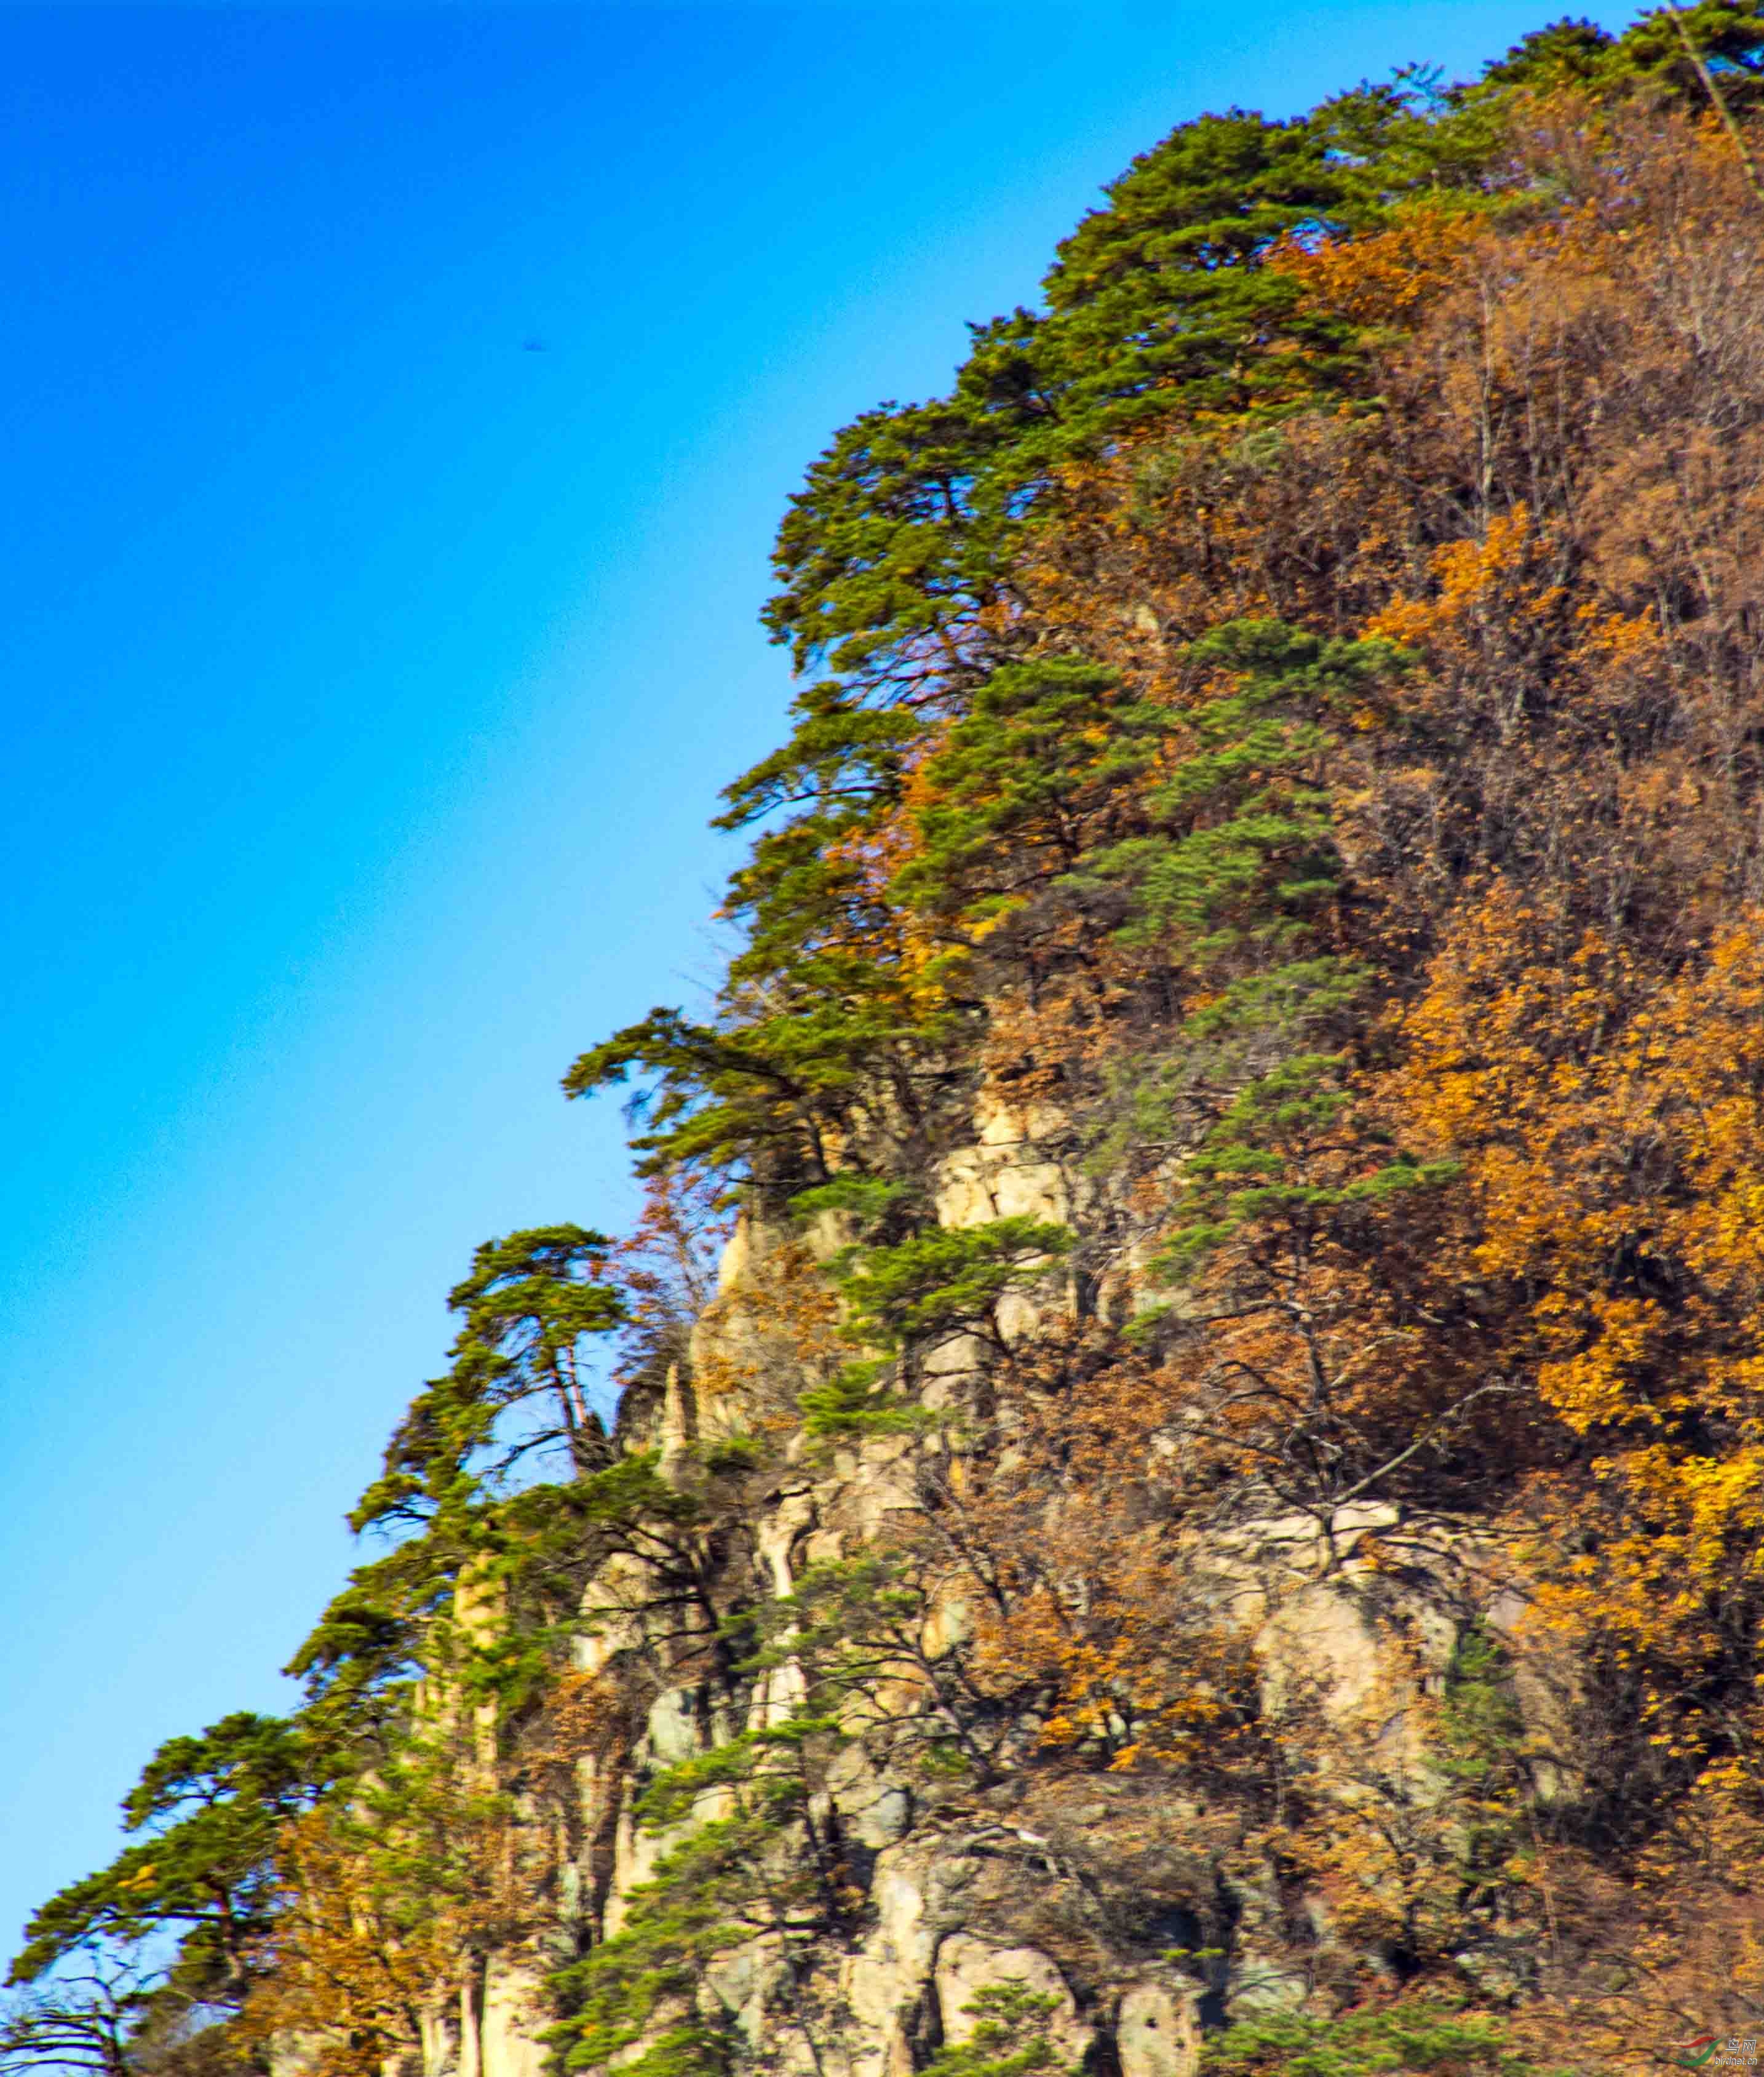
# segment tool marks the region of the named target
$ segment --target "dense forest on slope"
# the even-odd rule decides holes
[[[1459,85],[1412,68],[1283,123],[1236,110],[1186,123],[1135,162],[1059,249],[1038,305],[983,324],[947,397],[866,413],[816,460],[780,528],[768,624],[803,673],[788,742],[727,789],[726,822],[755,833],[726,902],[741,940],[714,1006],[664,1009],[585,1052],[564,1088],[624,1092],[649,1209],[630,1235],[559,1226],[487,1242],[456,1290],[450,1367],[414,1399],[352,1520],[371,1554],[293,1659],[308,1700],[288,1721],[239,1714],[160,1749],[127,1803],[119,1858],[43,1905],[15,1963],[0,2059],[124,2076],[512,2070],[1005,2073],[1639,2070],[1698,2033],[1764,2031],[1764,8],[1701,0],[1648,12],[1621,38],[1563,20]],[[887,1913],[903,1870],[940,1927],[915,1978]],[[1339,1679],[1342,1610],[1370,1645]]]

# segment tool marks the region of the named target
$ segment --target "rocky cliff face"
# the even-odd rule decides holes
[[[1179,1563],[1192,1604],[1241,1649],[1268,1769],[1260,1800],[1219,1796],[1123,1748],[1124,1722],[1086,1738],[1031,1708],[991,1728],[987,1765],[964,1775],[909,1763],[884,1734],[926,1708],[930,1684],[902,1662],[870,1684],[817,1774],[809,1798],[813,1838],[837,1859],[843,1910],[836,1933],[779,1923],[718,1944],[688,1992],[661,2002],[655,2034],[692,2017],[733,2033],[759,2067],[822,2077],[905,2077],[968,2034],[988,1987],[1021,1986],[1042,2000],[1036,2027],[1059,2066],[1132,2077],[1192,2077],[1207,2029],[1260,2011],[1326,2008],[1329,1985],[1400,1975],[1392,1955],[1442,1876],[1461,1881],[1472,1823],[1440,1747],[1439,1711],[1467,1638],[1502,1643],[1524,1608],[1509,1555],[1466,1525],[1404,1520],[1396,1506],[1366,1500],[1314,1514],[1271,1514],[1186,1537]],[[732,1680],[709,1663],[702,1613],[659,1645],[650,1568],[629,1554],[608,1559],[588,1587],[573,1648],[577,1671],[591,1680],[642,1655],[672,1659],[685,1677],[655,1692],[622,1752],[580,1757],[557,1923],[526,1962],[496,1958],[459,2015],[438,2016],[427,2042],[426,2077],[540,2077],[555,2010],[543,1986],[547,1961],[617,1940],[674,1846],[734,1807],[714,1779],[666,1824],[642,1821],[645,1785],[787,1717],[805,1687],[786,1641],[763,1674]],[[997,1345],[971,1332],[948,1335],[925,1362],[923,1396],[951,1419],[918,1430],[816,1443],[798,1429],[784,1438],[770,1483],[723,1555],[714,1596],[758,1592],[785,1605],[818,1570],[847,1564],[925,1522],[927,1490],[961,1491],[969,1458],[1010,1424],[988,1392]],[[658,1448],[663,1475],[688,1487],[708,1454],[794,1399],[801,1359],[765,1323],[806,1259],[795,1234],[746,1219],[723,1254],[721,1292],[645,1432],[624,1439]],[[939,1217],[951,1229],[1016,1216],[1064,1222],[1087,1189],[1049,1149],[1056,1138],[995,1104],[934,1179]],[[1455,1963],[1462,1987],[1498,2003],[1523,1992],[1531,1972],[1531,1932],[1471,1909]],[[1182,1450],[1180,1434],[1152,1425],[1115,1463],[1113,1490],[1085,1497],[1157,1536],[1161,1473]],[[926,1665],[971,1639],[981,1611],[945,1576],[911,1613]],[[1070,1324],[1075,1280],[1059,1270],[1038,1290],[1007,1294],[1003,1333],[1020,1350]],[[1501,1688],[1536,1764],[1559,1738],[1564,1703],[1537,1670]],[[1355,1868],[1351,1912],[1315,1858],[1317,1820],[1335,1813]],[[1311,1815],[1311,1863],[1294,1850],[1290,1794]],[[1046,1500],[1046,1534],[1057,1537],[1065,1500]],[[831,1220],[815,1236],[822,1258],[840,1242]],[[806,1854],[805,1840],[786,1837],[770,1853]]]
[[[455,1290],[450,1367],[413,1397],[351,1520],[385,1536],[295,1655],[307,1700],[286,1723],[238,1713],[155,1754],[127,1806],[134,1842],[37,1914],[13,1979],[34,1985],[87,1950],[175,1955],[138,2038],[205,2021],[184,2077],[302,2042],[309,2077],[536,2077],[541,2063],[594,2077],[1155,2071],[1645,2070],[1692,2027],[1754,2033],[1764,2015],[1764,280],[1753,121],[1764,102],[1764,27],[1752,0],[1702,0],[1616,37],[1558,23],[1450,93],[1408,72],[1288,121],[1200,117],[1143,156],[1059,249],[1040,308],[986,327],[948,397],[859,418],[813,464],[780,530],[768,622],[803,674],[787,740],[726,789],[724,826],[753,834],[724,906],[737,944],[705,1018],[664,1006],[583,1052],[564,1087],[625,1096],[645,1209],[625,1237],[560,1224],[485,1241]],[[597,1360],[622,1393],[613,1437],[591,1404]]]

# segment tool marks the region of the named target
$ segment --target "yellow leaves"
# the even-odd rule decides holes
[[[1044,1585],[1016,1602],[1007,1625],[995,1613],[980,1621],[980,1663],[992,1682],[1043,1684],[1049,1699],[1038,1742],[1046,1749],[1068,1750],[1090,1745],[1106,1752],[1110,1771],[1127,1771],[1142,1763],[1189,1765],[1239,1734],[1246,1721],[1246,1683],[1254,1684],[1246,1642],[1208,1627],[1172,1630],[1170,1617],[1174,1584],[1155,1560],[1122,1550],[1114,1551],[1070,1608]]]
[[[1715,1247],[1733,1263],[1745,1259],[1761,1274],[1764,1274],[1764,1182],[1745,1180],[1721,1193],[1711,1209]]]
[[[1122,1598],[1109,1589],[1086,1623],[1093,1637],[1063,1638],[1051,1655],[1058,1698],[1039,1737],[1046,1747],[1071,1747],[1091,1739],[1110,1746],[1109,1770],[1123,1773],[1146,1761],[1186,1767],[1209,1757],[1217,1763],[1246,1726],[1246,1694],[1254,1680],[1246,1642],[1222,1632],[1202,1630],[1173,1641],[1159,1597]],[[1092,1641],[1100,1631],[1107,1642]]]
[[[291,1821],[284,1830],[281,1862],[283,1883],[266,1972],[247,2004],[237,2029],[244,2045],[264,2047],[280,2036],[297,2035],[310,2043],[322,2077],[381,2077],[389,2058],[418,2045],[420,2011],[443,1980],[447,1957],[431,1925],[400,1913],[368,1855],[344,1844],[326,1813],[314,1811]]]
[[[845,904],[841,931],[843,948],[863,955],[880,972],[892,972],[901,979],[908,1000],[919,1013],[930,1014],[942,1005],[946,995],[929,969],[942,949],[913,927],[913,916],[889,898],[888,888],[894,876],[914,853],[910,818],[897,812],[876,827],[837,839],[826,846],[823,855],[828,866],[848,874],[860,899]],[[858,928],[850,918],[859,912],[867,920]]]
[[[1650,1363],[1665,1338],[1662,1309],[1653,1303],[1633,1298],[1594,1298],[1582,1309],[1561,1305],[1559,1294],[1550,1294],[1558,1302],[1550,1309],[1571,1316],[1564,1323],[1573,1332],[1591,1336],[1590,1344],[1566,1360],[1540,1363],[1537,1378],[1541,1394],[1577,1434],[1599,1426],[1658,1426],[1662,1416],[1650,1402]]]
[[[524,1764],[571,1778],[565,1794],[577,1788],[573,1779],[577,1765],[585,1759],[603,1759],[622,1749],[633,1734],[630,1699],[605,1671],[568,1667],[551,1675],[539,1717],[522,1745]]]
[[[1755,1449],[1741,1449],[1720,1459],[1692,1459],[1680,1468],[1679,1479],[1690,1506],[1687,1538],[1692,1568],[1704,1580],[1713,1579],[1736,1535],[1755,1538],[1764,1530],[1764,1454]]]

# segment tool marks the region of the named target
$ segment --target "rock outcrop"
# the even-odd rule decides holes
[[[937,1782],[878,1761],[860,1737],[842,1748],[815,1793],[818,1829],[838,1842],[852,1908],[843,1938],[798,1954],[776,1929],[730,1941],[700,1973],[693,1995],[700,2017],[732,2026],[767,2068],[818,2077],[905,2077],[976,2024],[969,2009],[988,1988],[1017,1984],[1042,2001],[1038,2023],[1062,2067],[1133,2077],[1192,2077],[1207,2027],[1259,2010],[1315,2008],[1321,1985],[1383,1964],[1376,1925],[1344,1925],[1279,1842],[1279,1810],[1257,1824],[1150,1769],[1028,1765],[1044,1727],[1030,1718],[1005,1743],[987,1784]],[[1417,1838],[1451,1827],[1433,1745],[1438,1699],[1463,1636],[1516,1613],[1503,1554],[1466,1528],[1404,1521],[1395,1506],[1371,1501],[1237,1522],[1190,1538],[1184,1563],[1196,1601],[1250,1651],[1271,1746],[1309,1797],[1350,1813],[1392,1800]],[[553,1958],[615,1938],[679,1839],[729,1806],[714,1788],[678,1823],[647,1829],[636,1809],[643,1784],[786,1711],[794,1693],[788,1655],[738,1698],[687,1650],[691,1676],[652,1696],[639,1735],[617,1764],[593,1755],[578,1763],[577,1858],[563,1872],[578,1917],[547,1944]],[[799,1433],[783,1452],[790,1472],[763,1496],[738,1550],[749,1586],[785,1600],[813,1567],[850,1560],[921,1513],[926,1453],[959,1478],[959,1446],[883,1433],[812,1448]],[[721,1301],[696,1338],[691,1366],[671,1372],[649,1435],[665,1477],[689,1482],[708,1448],[752,1417],[739,1385],[705,1394],[693,1377],[755,1380],[777,1360],[741,1303],[789,1256],[791,1237],[743,1221],[723,1257]],[[944,1225],[1068,1217],[1076,1184],[1003,1110],[934,1179]],[[472,2024],[434,2028],[426,2077],[539,2077],[551,2010],[539,1963],[492,1970]],[[585,1596],[575,1659],[584,1674],[600,1674],[646,1641],[643,1563],[623,1556],[603,1565]],[[984,1382],[988,1350],[976,1336],[954,1336],[924,1366],[927,1402],[968,1405]],[[1013,1295],[1005,1332],[1031,1338],[1071,1313],[1069,1281],[1056,1275],[1040,1293]],[[922,1613],[924,1648],[934,1656],[973,1620],[963,1604],[932,1601]],[[1409,1905],[1399,1858],[1366,1877],[1393,1923]],[[1484,1952],[1465,1954],[1465,1977],[1482,1985],[1514,1966],[1493,1926]],[[1529,1704],[1539,1749],[1550,1736],[1550,1696],[1534,1682]],[[1156,1461],[1120,1465],[1122,1487],[1156,1492]],[[903,1716],[922,1698],[903,1678],[891,1700]]]

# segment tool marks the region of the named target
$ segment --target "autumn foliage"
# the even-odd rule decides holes
[[[1138,1813],[1069,1945],[1075,1977],[1109,1983],[1107,1938],[1155,1893],[1222,1943],[1254,1896],[1283,1927],[1304,2005],[1215,2041],[1219,2069],[1638,2067],[1688,2021],[1742,2030],[1764,2017],[1764,229],[1754,152],[1764,20],[1732,0],[1699,0],[1615,38],[1560,23],[1458,89],[1408,73],[1290,121],[1203,117],[1142,157],[1061,249],[1042,309],[983,327],[950,398],[866,414],[817,462],[783,527],[770,622],[807,673],[790,740],[728,789],[726,822],[757,832],[725,905],[742,943],[708,1009],[659,1009],[584,1054],[565,1089],[622,1091],[649,1196],[629,1239],[560,1226],[487,1242],[456,1291],[453,1366],[416,1397],[356,1519],[389,1535],[302,1649],[297,1765],[255,1718],[142,1811],[150,1838],[40,1914],[23,1971],[172,1927],[236,2062],[298,2037],[331,2077],[369,2077],[471,2019],[493,1963],[542,1977],[563,2067],[722,2077],[752,2046],[699,1992],[741,1942],[769,1942],[792,2023],[812,2045],[875,1908],[831,1786],[854,1755],[913,1784],[926,1824],[976,1824],[1013,1795],[1055,1831],[1103,1784]],[[1318,1550],[1383,1625],[1388,1666],[1351,1704],[1271,1671],[1257,1635],[1285,1613],[1252,1554],[1279,1537]],[[651,1709],[696,1696],[697,1745],[626,1782]],[[1035,2000],[1001,1993],[988,2045],[1034,2069]],[[657,1834],[650,1878],[610,1908],[631,1825]],[[1032,1209],[1002,1203],[976,1139],[1035,1180]],[[809,1521],[816,1480],[838,1474],[861,1521]],[[1508,2012],[1511,2037],[1436,2001],[1467,1996]],[[1452,1577],[1444,1649],[1419,1590]],[[1176,1834],[1210,1873],[1171,1873]],[[1221,1945],[1175,1950],[1202,1981]]]

